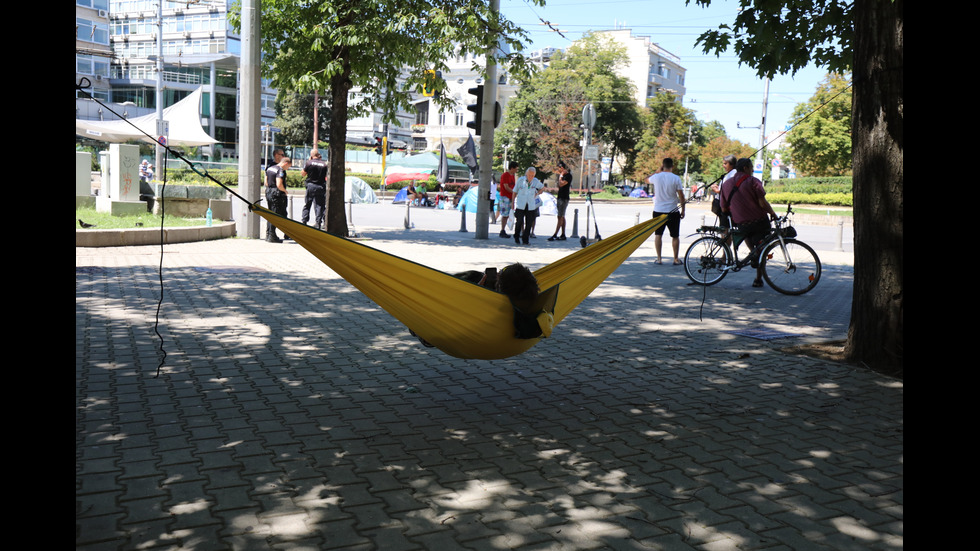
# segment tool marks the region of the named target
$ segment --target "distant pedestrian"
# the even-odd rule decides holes
[[[665,230],[669,230],[672,240],[673,264],[678,265],[682,264],[679,258],[679,231],[680,221],[685,215],[685,188],[681,178],[672,172],[674,161],[670,158],[665,158],[659,172],[651,176],[648,181],[654,188],[654,209],[653,216],[657,217],[664,214],[668,216],[666,224],[659,227],[655,232],[655,247],[657,255],[656,264],[662,264],[662,237]]]
[[[512,212],[514,196],[514,189],[516,182],[516,175],[519,165],[516,161],[510,161],[507,169],[501,176],[498,189],[500,197],[499,206],[501,225],[499,237],[504,238],[510,237],[506,232],[507,221]]]
[[[304,207],[302,213],[302,223],[307,224],[310,219],[311,204],[314,208],[316,229],[323,229],[325,214],[326,186],[326,179],[329,166],[317,149],[313,149],[309,159],[302,170],[302,174],[306,179],[306,193]]]
[[[570,198],[570,192],[572,181],[572,177],[564,162],[560,161],[557,166],[558,178],[558,188],[556,196],[557,222],[555,231],[552,237],[548,239],[549,241],[560,240],[566,240],[566,220],[565,215]]]
[[[719,219],[719,226],[727,230],[731,228],[731,223],[729,214],[722,211],[719,200],[721,185],[726,181],[736,175],[736,170],[735,168],[737,160],[734,155],[727,155],[723,157],[722,165],[726,173],[721,179],[721,183],[713,183],[710,187],[714,196],[712,202],[711,210]]]
[[[517,182],[515,186],[514,211],[515,220],[514,237],[516,243],[529,244],[529,240],[538,208],[536,203],[537,197],[544,186],[535,176],[537,170],[533,167],[529,167],[524,175]]]
[[[287,215],[287,207],[286,172],[292,163],[290,158],[283,156],[278,163],[269,167],[266,171],[266,198],[269,206],[269,210],[284,217]],[[267,223],[266,241],[276,243],[283,242],[277,235],[275,226],[271,223]]]

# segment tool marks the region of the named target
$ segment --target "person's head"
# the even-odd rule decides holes
[[[753,164],[750,158],[740,158],[736,163],[735,168],[738,172],[751,174],[753,171]]]
[[[526,170],[525,175],[526,179],[530,182],[535,177],[536,173],[536,169],[533,167],[528,167]]]
[[[567,166],[564,161],[559,161],[557,165],[557,170],[559,174],[564,174],[568,171]]]
[[[723,168],[726,173],[730,172],[731,170],[735,168],[737,161],[736,157],[733,155],[727,155],[723,157]]]
[[[515,161],[510,161],[508,165],[508,172],[512,172],[510,173],[515,174],[519,168],[519,163]]]
[[[668,172],[672,171],[674,164],[672,158],[667,157],[669,158],[664,158],[662,162],[662,171]]]
[[[285,153],[283,149],[279,148],[277,148],[273,151],[273,155],[274,159],[277,163],[280,162],[283,157],[285,157]]]
[[[279,159],[279,165],[284,168],[289,168],[292,164],[291,158],[289,157],[284,156]]]
[[[538,292],[538,285],[535,277],[529,268],[519,263],[504,267],[497,275],[496,290],[506,295],[514,301],[524,303],[528,303],[537,298]]]
[[[310,158],[313,159],[321,159],[322,157],[320,153],[317,149],[313,149],[310,154]]]

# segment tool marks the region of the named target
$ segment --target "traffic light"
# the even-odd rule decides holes
[[[477,136],[481,136],[481,132],[483,113],[483,103],[484,85],[479,85],[474,88],[469,88],[468,93],[476,97],[475,103],[467,106],[467,110],[468,110],[474,113],[474,120],[467,123],[467,127],[474,129]]]
[[[376,154],[384,156],[383,155],[383,143],[382,138],[376,136],[375,141],[375,145],[374,150]]]
[[[433,97],[437,95],[436,90],[436,81],[442,78],[441,71],[431,70],[426,70],[425,73],[422,89],[422,95],[425,97]]]

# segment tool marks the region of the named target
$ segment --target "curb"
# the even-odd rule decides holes
[[[139,228],[137,229],[120,229],[92,230],[76,229],[76,247],[105,247],[139,245],[152,245],[161,243],[161,228]],[[195,226],[171,228],[163,228],[162,243],[169,244],[220,239],[237,236],[236,223],[232,221],[215,224],[211,226]]]

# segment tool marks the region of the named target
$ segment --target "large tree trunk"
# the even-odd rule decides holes
[[[344,71],[331,77],[331,122],[329,130],[329,168],[326,195],[326,231],[331,234],[345,237],[349,234],[345,210],[345,159],[348,106],[348,93],[350,89],[350,68],[349,63],[344,63]]]
[[[903,0],[856,0],[853,11],[855,15],[853,119],[855,267],[851,320],[845,353],[850,360],[861,362],[878,371],[903,376],[903,20]]]

